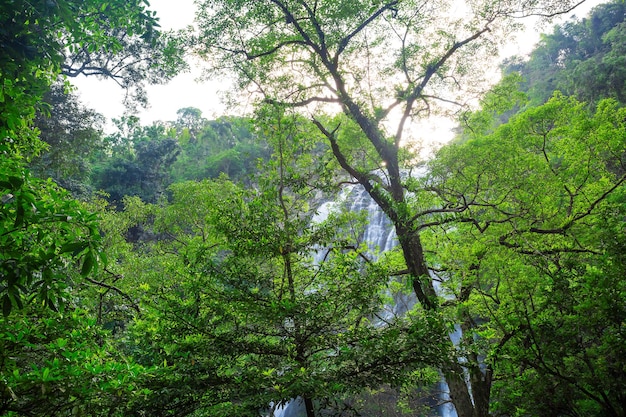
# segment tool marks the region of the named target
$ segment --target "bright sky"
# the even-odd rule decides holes
[[[225,108],[220,102],[220,90],[227,86],[217,81],[209,83],[199,83],[195,81],[200,73],[193,72],[180,75],[166,85],[150,86],[148,90],[150,106],[147,110],[140,112],[141,124],[149,124],[157,120],[171,121],[176,119],[176,111],[181,108],[188,107],[200,108],[205,118],[212,119],[224,114]],[[94,109],[108,118],[118,118],[125,112],[122,104],[123,92],[113,81],[101,81],[91,77],[81,77],[72,81],[78,88],[81,98],[85,105]],[[156,10],[159,17],[162,29],[180,29],[193,23],[195,7],[192,0],[151,0],[151,9]],[[533,24],[529,22],[529,30],[517,37],[517,41],[512,43],[507,49],[508,55],[529,53],[539,38],[539,34]],[[568,18],[573,14],[580,16],[586,16],[592,7],[605,2],[605,0],[588,0],[564,18]],[[543,30],[551,33],[552,25]]]

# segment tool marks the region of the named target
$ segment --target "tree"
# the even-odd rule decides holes
[[[173,177],[179,181],[211,178],[216,179],[222,174],[228,175],[231,179],[240,181],[251,180],[257,170],[258,161],[268,159],[271,152],[264,138],[256,134],[249,118],[223,116],[215,120],[210,121],[199,118],[199,113],[187,108],[179,111],[181,115],[176,123],[177,129],[177,137],[181,146],[181,153],[172,168]],[[188,123],[189,127],[183,127]]]
[[[159,32],[156,12],[145,9],[148,3],[142,0],[108,2],[64,0],[34,3],[22,0],[4,4],[1,12],[3,27],[0,37],[5,54],[19,59],[13,62],[29,61],[54,78],[60,73],[68,77],[95,75],[112,79],[129,92],[134,89],[133,96],[142,100],[144,82],[162,83],[170,79],[185,66],[182,59],[184,48],[179,38]],[[11,73],[5,73],[3,77],[10,77]]]
[[[599,101],[595,113],[590,113],[584,103],[556,94],[546,104],[525,110],[491,132],[476,128],[467,141],[443,148],[431,164],[426,183],[447,205],[464,205],[453,224],[440,221],[438,229],[428,234],[430,263],[443,266],[438,275],[447,279],[446,286],[464,322],[475,322],[474,332],[465,335],[461,347],[469,362],[483,366],[496,382],[494,411],[500,415],[600,415],[623,416],[624,388],[615,382],[624,379],[624,361],[619,358],[626,346],[617,335],[626,316],[622,301],[626,283],[621,275],[625,265],[621,254],[623,217],[619,214],[623,209],[624,200],[626,140],[625,110],[612,100]]]
[[[62,272],[72,265],[71,259],[83,259],[82,270],[86,276],[98,261],[98,236],[95,219],[67,198],[66,194],[53,185],[31,178],[23,164],[41,151],[42,145],[32,124],[37,110],[43,110],[42,97],[62,72],[78,64],[77,72],[86,71],[88,54],[72,62],[66,61],[66,52],[86,51],[93,54],[108,53],[111,62],[130,68],[118,54],[125,54],[124,43],[116,36],[123,31],[127,37],[144,36],[149,43],[156,39],[156,20],[153,13],[146,10],[143,2],[109,2],[105,5],[98,1],[82,1],[60,0],[52,2],[5,2],[0,5],[0,16],[2,23],[0,31],[0,151],[2,155],[0,170],[2,203],[0,217],[3,258],[1,279],[5,313],[22,304],[22,297],[40,297],[48,306],[55,306],[62,296],[58,290],[66,285]],[[176,61],[175,55],[168,55],[169,59]]]
[[[571,20],[555,28],[551,34],[543,35],[539,44],[531,53],[527,61],[517,56],[505,64],[506,72],[520,72],[527,82],[521,87],[527,91],[532,105],[542,104],[550,98],[553,91],[558,90],[567,95],[572,95],[592,105],[605,98],[614,98],[622,103],[626,101],[624,65],[624,18],[626,7],[623,1],[611,1],[594,8],[589,17],[577,20]]]
[[[134,117],[128,117],[117,121],[119,131],[106,140],[112,144],[110,152],[111,157],[101,159],[94,168],[93,182],[95,187],[106,192],[109,196],[109,200],[118,204],[122,202],[124,196],[139,196],[142,200],[152,203],[156,202],[171,182],[170,171],[180,152],[180,147],[172,132],[164,123],[156,122],[149,126],[141,126],[138,119]]]
[[[3,159],[0,163],[0,186],[2,190],[0,210],[0,296],[2,300],[4,316],[8,316],[14,307],[21,307],[27,302],[36,300],[53,309],[61,308],[66,300],[68,287],[72,285],[71,271],[78,269],[83,276],[88,275],[98,265],[102,255],[99,246],[100,239],[96,215],[84,209],[63,190],[50,181],[44,181],[34,178],[19,162]]]
[[[176,127],[182,131],[182,135],[185,137],[185,141],[196,141],[198,133],[206,124],[207,120],[203,118],[201,110],[191,107],[188,107],[177,110],[177,115],[178,117],[175,123]]]
[[[133,63],[128,61],[128,54],[145,53],[147,45],[164,47],[164,39],[159,37],[154,16],[140,1],[19,1],[0,2],[0,299],[4,314],[0,321],[0,414],[5,415],[119,415],[120,398],[130,399],[141,394],[135,390],[137,377],[144,370],[116,352],[102,330],[94,326],[95,320],[85,313],[80,303],[84,294],[75,289],[84,281],[99,283],[91,277],[102,271],[106,261],[102,252],[98,218],[52,181],[34,178],[26,166],[44,147],[33,124],[36,113],[46,113],[42,98],[63,72],[69,76],[97,71],[102,75],[126,78],[129,87],[141,82],[141,77],[150,74],[165,74],[162,70],[150,67],[157,61],[134,55]],[[168,74],[179,64],[178,51],[166,48],[152,53],[160,61],[168,61],[164,71]],[[54,139],[66,140],[56,131]]]
[[[148,392],[138,388],[148,371],[122,355],[110,335],[97,326],[93,317],[81,309],[67,309],[66,313],[59,314],[36,304],[32,304],[10,316],[0,318],[0,410],[2,416],[59,416],[78,415],[101,416],[122,416],[127,403],[145,396]]]
[[[570,10],[576,2],[537,2],[519,4],[515,1],[473,2],[463,17],[447,12],[453,8],[446,2],[424,1],[333,1],[271,0],[254,2],[209,0],[202,3],[198,16],[200,32],[196,43],[200,54],[210,60],[211,73],[235,72],[241,86],[259,93],[261,100],[311,112],[340,109],[350,120],[350,124],[325,123],[319,115],[313,116],[312,121],[326,138],[336,160],[343,170],[363,186],[394,224],[406,264],[407,280],[412,283],[416,296],[425,310],[438,312],[441,308],[434,290],[419,233],[430,224],[429,217],[437,213],[453,215],[464,208],[458,205],[433,208],[420,200],[412,178],[401,171],[414,163],[416,156],[404,150],[409,122],[422,119],[451,104],[462,104],[468,96],[473,97],[475,83],[464,83],[463,93],[457,88],[468,74],[479,74],[502,33],[511,28],[511,18],[534,14],[550,16]],[[462,417],[488,414],[490,378],[475,367],[471,379],[472,399],[460,364],[455,360],[449,362],[444,370],[458,414]],[[341,143],[339,137],[346,128],[350,128],[350,140]],[[345,145],[356,142],[362,145],[355,147]],[[373,167],[383,174],[372,173]]]

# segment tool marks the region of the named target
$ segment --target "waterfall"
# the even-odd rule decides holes
[[[362,237],[363,241],[366,242],[371,253],[384,252],[390,250],[397,245],[396,235],[393,226],[388,218],[374,201],[363,187],[355,185],[351,187],[350,191],[346,200],[346,209],[351,212],[356,212],[367,211],[367,226]]]

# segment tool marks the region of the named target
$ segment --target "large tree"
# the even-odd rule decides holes
[[[476,334],[465,334],[461,347],[468,357],[483,355],[485,361],[469,361],[486,367],[496,381],[494,411],[502,415],[624,415],[624,353],[623,324],[626,317],[623,300],[625,295],[623,245],[626,145],[625,109],[612,100],[599,101],[596,113],[590,113],[584,103],[556,94],[546,104],[523,111],[490,133],[476,124],[467,141],[443,148],[431,163],[425,185],[451,206],[465,200],[466,206],[451,225],[442,218],[431,219],[440,226],[427,234],[430,262],[442,266],[439,276],[447,278],[446,286],[464,323],[474,323]]]
[[[403,174],[402,170],[415,162],[416,155],[408,151],[410,125],[453,106],[461,106],[475,95],[485,64],[496,49],[498,41],[504,39],[515,26],[515,18],[531,15],[551,16],[571,10],[579,1],[481,1],[461,4],[443,1],[332,1],[268,0],[251,3],[239,0],[207,0],[200,3],[198,15],[199,33],[197,44],[198,53],[209,59],[212,73],[235,72],[241,87],[258,94],[261,100],[309,112],[313,122],[327,139],[333,154],[340,167],[365,188],[394,224],[406,265],[407,280],[411,282],[421,306],[426,310],[439,311],[441,307],[434,290],[419,233],[429,224],[431,214],[464,211],[464,203],[435,207],[424,204],[420,199],[411,176]],[[450,361],[443,369],[450,388],[451,397],[460,417],[487,415],[491,380],[489,372],[482,372],[479,366],[469,366],[471,390],[466,383],[463,369],[457,361]],[[318,112],[342,111],[350,120],[342,122],[325,122]]]

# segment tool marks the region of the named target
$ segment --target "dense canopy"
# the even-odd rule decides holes
[[[0,3],[0,416],[385,416],[456,415],[460,417],[515,416],[626,416],[626,389],[626,123],[624,63],[624,1],[614,0],[594,8],[590,16],[556,25],[528,56],[496,61],[497,50],[527,17],[550,18],[574,11],[579,1],[311,0],[197,0],[195,27],[178,33],[163,32],[147,1],[15,1]],[[146,85],[166,82],[188,67],[189,53],[212,80],[236,79],[230,98],[248,105],[245,115],[223,115],[210,121],[195,107],[180,108],[175,119],[145,125],[133,112],[144,102]],[[70,87],[73,77],[107,77],[127,91],[127,114],[110,122],[84,106]],[[455,139],[426,157],[423,125],[442,116],[456,124]],[[503,77],[494,85],[492,73],[500,64]]]

